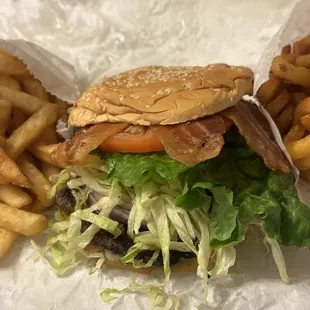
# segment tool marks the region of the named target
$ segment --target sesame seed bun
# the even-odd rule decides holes
[[[106,122],[123,122],[135,125],[164,125],[180,123],[214,114],[238,103],[244,95],[252,93],[253,81],[253,73],[250,69],[243,67],[235,67],[222,64],[216,64],[203,67],[166,67],[156,66],[144,67],[122,73],[116,76],[106,78],[100,83],[91,87],[84,92],[71,112],[69,121],[72,126],[79,127]]]

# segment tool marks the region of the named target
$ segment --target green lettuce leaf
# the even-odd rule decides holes
[[[180,174],[188,169],[186,166],[172,159],[166,153],[158,153],[142,155],[138,154],[111,153],[111,154],[106,155],[106,160],[108,175],[108,179],[111,181],[116,180],[128,187],[145,183],[150,178],[152,173],[156,173],[162,177],[162,178],[170,180],[178,177]]]

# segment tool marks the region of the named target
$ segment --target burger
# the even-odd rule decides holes
[[[84,260],[92,263],[93,270],[100,268],[104,263],[121,268],[128,268],[141,272],[149,272],[155,268],[162,268],[168,281],[172,267],[180,271],[191,271],[196,268],[207,286],[208,279],[225,275],[236,260],[235,246],[244,240],[250,227],[254,226],[259,228],[272,248],[282,279],[288,281],[279,245],[310,246],[310,230],[305,221],[310,219],[309,209],[298,200],[288,161],[275,141],[266,120],[256,105],[243,100],[244,96],[252,94],[253,74],[249,68],[216,64],[203,67],[173,67],[151,66],[136,69],[106,78],[83,93],[70,113],[69,124],[73,129],[73,137],[56,146],[51,155],[51,161],[62,168],[51,193],[56,199],[57,211],[50,227],[51,232],[46,249],[55,270],[61,274]]]

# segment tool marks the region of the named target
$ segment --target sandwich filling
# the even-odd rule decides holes
[[[259,227],[265,236],[265,240],[271,245],[282,279],[288,281],[279,245],[310,246],[310,231],[306,222],[310,220],[310,209],[299,201],[287,160],[273,139],[267,122],[255,106],[244,102],[239,102],[236,106],[225,110],[215,115],[186,123],[168,126],[133,127],[127,124],[100,124],[81,130],[71,139],[59,145],[52,156],[55,163],[67,167],[59,176],[51,194],[56,197],[57,210],[44,256],[49,260],[57,272],[62,274],[85,259],[93,263],[94,271],[108,260],[116,260],[125,265],[140,268],[163,265],[167,280],[170,276],[170,266],[189,258],[197,257],[199,275],[203,277],[207,289],[208,278],[216,278],[226,274],[236,259],[235,246],[244,240],[247,232],[252,226]],[[139,139],[145,139],[152,142],[137,148]],[[122,136],[129,135],[125,143],[120,142],[118,147],[116,141],[125,141]],[[136,152],[143,147],[146,152]],[[131,152],[127,147],[133,145]],[[140,136],[136,140],[132,136]]]

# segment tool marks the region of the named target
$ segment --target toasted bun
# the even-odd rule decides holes
[[[154,271],[159,271],[163,272],[163,267],[159,267],[137,268],[134,267],[130,264],[124,264],[117,260],[107,260],[106,262],[105,260],[105,265],[119,269],[123,269],[132,271],[138,273],[149,274],[153,272]],[[190,259],[185,259],[178,263],[178,264],[171,266],[171,269],[172,273],[185,272],[197,272],[198,263],[196,258],[192,258]]]
[[[243,67],[234,67],[223,64],[216,64],[205,67],[164,67],[156,66],[144,67],[122,73],[119,75],[107,78],[100,83],[91,87],[85,91],[78,101],[75,108],[71,112],[69,121],[72,126],[78,127],[105,122],[124,122],[136,125],[164,125],[180,123],[214,114],[236,104],[244,95],[252,93],[253,81],[253,73],[250,69]]]

